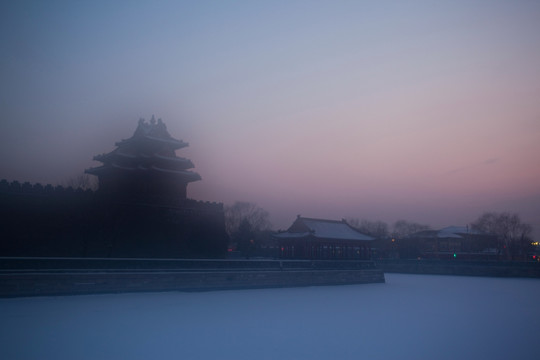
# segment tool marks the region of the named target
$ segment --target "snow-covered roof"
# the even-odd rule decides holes
[[[360,233],[349,225],[344,220],[340,221],[323,219],[305,218],[299,216],[287,232],[276,234],[275,236],[279,238],[299,238],[309,236],[322,239],[356,240],[365,241],[374,240],[373,237]]]
[[[275,234],[272,236],[279,238],[289,239],[296,238],[301,238],[309,236],[312,233],[308,232],[301,232],[295,233],[287,232],[283,232],[281,233]]]
[[[136,130],[131,138],[115,143],[118,147],[111,152],[94,156],[94,160],[104,162],[103,166],[87,169],[85,172],[90,174],[97,175],[105,174],[112,169],[139,173],[148,171],[175,175],[189,182],[201,180],[201,176],[195,172],[186,170],[194,167],[193,163],[187,158],[177,157],[174,150],[183,147],[188,146],[188,143],[172,138],[168,132],[164,123],[158,118],[157,123],[153,116],[149,123],[141,119]]]
[[[146,123],[143,118],[139,120],[138,126],[131,138],[122,140],[122,141],[116,143],[116,146],[122,146],[126,144],[143,140],[165,144],[175,149],[177,149],[189,146],[189,144],[181,140],[173,138],[168,132],[165,125],[159,118],[156,124],[156,121],[153,115],[149,123]]]
[[[146,172],[151,171],[168,174],[180,176],[190,182],[201,180],[201,176],[197,173],[192,171],[184,170],[167,169],[154,166],[148,167],[140,164],[136,166],[124,166],[113,162],[108,166],[101,166],[88,169],[85,170],[86,173],[97,175],[111,171],[111,169],[115,169],[123,171],[137,172]]]
[[[181,175],[188,177],[192,179],[191,181],[194,181],[201,180],[201,178],[199,174],[191,171],[181,170],[174,170],[162,168],[155,166],[151,166],[151,169],[159,172],[172,174]]]

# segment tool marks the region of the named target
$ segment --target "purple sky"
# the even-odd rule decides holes
[[[336,219],[353,217],[392,222],[402,218],[438,227],[468,224],[485,211],[515,211],[540,230],[540,1],[214,1],[81,2],[63,1],[16,1],[0,3],[0,104],[2,112],[0,127],[0,179],[58,184],[96,164],[91,156],[112,150],[116,141],[131,136],[139,118],[161,117],[172,135],[191,143],[189,148],[177,153],[192,159],[203,180],[188,187],[189,197],[232,204],[235,200],[254,202],[269,211],[275,228],[287,228],[298,214]]]

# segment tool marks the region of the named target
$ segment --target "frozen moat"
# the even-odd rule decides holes
[[[536,358],[540,352],[537,342],[540,337],[540,280],[532,279],[386,274],[386,284],[380,284],[188,293],[172,292],[0,299],[0,358],[9,359],[482,359]]]

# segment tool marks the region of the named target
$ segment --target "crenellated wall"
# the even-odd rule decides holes
[[[164,205],[123,198],[119,199],[99,191],[76,189],[69,187],[13,182],[0,179],[0,256],[69,256],[86,257],[90,256],[109,257],[225,257],[228,238],[225,232],[223,204],[184,199],[173,205]]]
[[[39,184],[41,183],[32,184],[28,182],[21,183],[17,181],[9,182],[3,178],[0,182],[0,193],[16,194],[39,195],[83,195],[90,196],[94,194],[94,191],[90,190],[84,190],[80,188],[74,190],[71,186],[67,187],[59,185],[54,186],[50,184],[45,185]]]
[[[99,191],[94,191],[90,189],[74,188],[70,186],[66,187],[59,185],[53,185],[49,184],[43,185],[39,183],[33,184],[29,182],[20,183],[19,181],[15,181],[9,182],[5,179],[0,179],[0,193],[9,194],[39,195],[50,196],[69,196],[78,197],[83,195],[86,196],[101,196]],[[181,208],[189,208],[194,210],[209,211],[223,211],[223,204],[215,202],[201,201],[187,198],[179,200],[176,207]]]

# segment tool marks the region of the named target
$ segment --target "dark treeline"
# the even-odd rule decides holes
[[[349,218],[347,222],[362,233],[375,238],[372,249],[374,258],[396,258],[407,259],[430,258],[456,258],[474,260],[536,260],[538,249],[531,237],[531,225],[522,222],[518,214],[486,212],[466,226],[433,229],[428,225],[405,220],[399,220],[390,225],[384,221]],[[237,202],[225,208],[225,219],[227,231],[230,237],[229,250],[243,257],[276,257],[278,253],[277,244],[273,237],[268,212],[255,204],[247,202]]]
[[[349,223],[360,231],[376,238],[375,248],[377,255],[382,258],[447,258],[509,260],[537,260],[538,247],[531,238],[532,228],[529,224],[522,222],[518,214],[505,212],[501,213],[491,212],[486,212],[466,226],[458,227],[450,227],[434,230],[430,226],[403,220],[396,221],[391,228],[388,224],[382,221],[377,221],[350,219]]]

